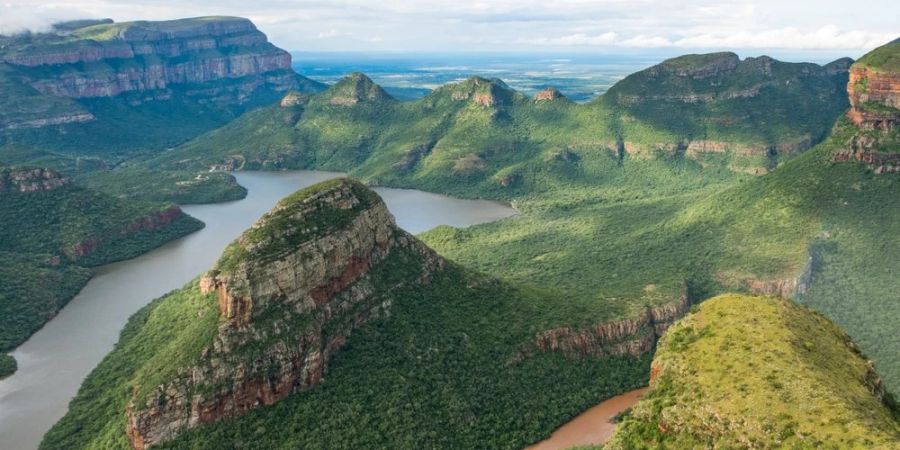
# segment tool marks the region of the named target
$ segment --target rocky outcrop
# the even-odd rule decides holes
[[[854,136],[849,145],[850,149],[835,152],[832,157],[832,161],[837,162],[857,162],[867,164],[876,174],[889,173],[900,173],[900,153],[890,153],[865,150],[866,145],[858,143],[861,140],[869,139],[872,137],[858,136]]]
[[[220,320],[214,339],[190,366],[180,368],[176,375],[141,398],[136,391],[126,410],[127,434],[134,449],[144,449],[166,441],[199,424],[241,415],[257,407],[272,404],[293,393],[312,387],[324,379],[329,358],[342,347],[353,330],[371,320],[389,314],[393,301],[390,292],[402,283],[429,283],[433,273],[443,267],[444,261],[410,235],[398,229],[381,199],[357,182],[338,179],[288,197],[230,246],[215,267],[201,278],[196,289],[217,304]],[[407,268],[387,269],[382,266],[397,258],[419,261],[406,278],[397,275]]]
[[[63,186],[69,183],[69,179],[64,177],[59,173],[49,169],[41,168],[24,169],[0,168],[0,195],[8,191],[15,191],[23,193],[29,193],[49,191]]]
[[[305,88],[306,80],[291,71],[291,55],[269,43],[266,37],[248,19],[223,17],[207,17],[159,22],[133,22],[117,24],[104,23],[54,36],[49,34],[40,43],[24,42],[0,52],[0,60],[13,68],[19,78],[42,94],[59,97],[80,98],[112,97],[129,93],[148,93],[128,98],[133,103],[171,98],[173,88],[180,87],[188,97],[240,104],[252,97],[254,91],[261,88],[276,92]]]
[[[851,66],[849,81],[847,87],[851,107],[847,115],[853,126],[848,129],[838,127],[835,136],[841,136],[846,141],[832,154],[832,162],[856,162],[866,164],[876,173],[900,173],[900,143],[898,139],[900,120],[900,39],[874,50]]]
[[[815,257],[810,256],[805,264],[796,276],[781,278],[762,278],[750,276],[742,276],[724,272],[717,273],[715,278],[727,288],[745,291],[757,295],[778,296],[783,298],[792,299],[807,292],[812,281],[812,277],[817,263]]]
[[[527,358],[532,352],[560,352],[571,357],[600,356],[620,356],[625,355],[640,356],[651,351],[657,341],[665,332],[669,326],[688,312],[690,305],[686,287],[677,301],[654,307],[648,307],[637,317],[610,322],[599,323],[585,328],[561,327],[540,332],[535,336],[534,341],[526,346],[511,362],[517,362]]]
[[[896,128],[900,122],[900,72],[876,70],[863,65],[853,65],[850,70],[848,90],[851,108],[847,115],[857,127],[864,130],[873,130],[890,131]]]
[[[284,96],[279,103],[280,107],[284,108],[288,108],[296,106],[303,104],[305,100],[301,93],[295,92],[290,92]]]
[[[23,129],[43,128],[48,126],[90,122],[96,119],[94,115],[90,113],[77,113],[75,114],[68,114],[45,117],[34,119],[27,119],[5,124],[0,129],[12,130]]]
[[[534,98],[534,102],[552,101],[565,98],[565,97],[557,88],[549,87],[537,93]]]
[[[511,104],[519,94],[512,90],[502,81],[498,79],[487,79],[475,76],[459,83],[443,86],[434,92],[439,96],[448,91],[450,99],[454,101],[469,101],[473,104],[484,107],[493,107]]]

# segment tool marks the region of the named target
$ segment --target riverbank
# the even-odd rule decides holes
[[[184,206],[184,211],[207,224],[204,229],[132,259],[100,267],[87,285],[53,320],[12,353],[19,362],[19,370],[12,376],[0,382],[0,434],[3,438],[2,450],[34,450],[47,429],[63,415],[85,376],[100,362],[118,340],[120,331],[130,316],[153,299],[180,287],[210,267],[226,245],[283,197],[301,188],[342,175],[338,173],[300,171],[296,172],[249,172],[236,174],[240,183],[248,189],[247,199],[226,203]],[[496,202],[463,200],[417,191],[378,188],[378,192],[401,227],[414,234],[441,225],[461,227],[511,216],[516,212]]]
[[[560,427],[547,439],[526,448],[525,450],[563,450],[578,446],[595,445],[602,445],[610,439],[615,430],[616,425],[612,420],[615,416],[632,407],[648,389],[641,388],[610,398],[587,410],[570,421]]]

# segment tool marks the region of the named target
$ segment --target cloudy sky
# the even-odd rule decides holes
[[[840,51],[853,57],[900,35],[900,10],[894,0],[868,0],[860,2],[841,0],[759,0],[755,1],[715,0],[656,1],[642,0],[496,0],[492,1],[430,0],[405,1],[385,0],[0,0],[0,33],[10,33],[24,28],[39,29],[58,19],[110,17],[118,21],[141,19],[164,19],[204,15],[235,15],[251,18],[278,46],[295,51],[482,51],[613,52],[631,49],[661,49],[672,52],[695,49],[777,49],[795,51]]]

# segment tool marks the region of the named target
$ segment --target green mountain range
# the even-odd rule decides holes
[[[139,148],[83,151],[57,144],[52,131],[114,122],[87,108],[94,118],[25,129],[10,114],[0,160],[22,164],[37,161],[75,173],[76,186],[51,171],[39,171],[12,195],[8,214],[37,209],[57,211],[44,235],[31,235],[10,224],[1,250],[30,263],[25,280],[53,277],[73,293],[86,278],[83,267],[132,254],[144,247],[90,242],[91,233],[130,223],[122,218],[161,207],[135,199],[216,201],[243,195],[227,170],[323,169],[344,171],[361,182],[511,202],[519,216],[463,229],[441,227],[413,237],[398,228],[380,198],[360,182],[341,178],[289,195],[228,247],[211,271],[143,308],[128,322],[114,351],[88,376],[68,412],[45,437],[41,448],[523,448],[595,403],[651,382],[650,394],[624,419],[611,448],[895,448],[900,438],[892,393],[900,389],[900,345],[894,325],[900,320],[900,280],[893,274],[900,251],[900,90],[895,41],[854,62],[844,59],[822,66],[720,53],[677,57],[627,77],[590,103],[578,105],[551,88],[529,98],[496,79],[474,78],[440,87],[418,101],[397,101],[363,74],[352,74],[328,89],[277,86],[277,102],[244,113],[220,128],[202,127]],[[81,23],[65,25],[27,50],[3,54],[15,84],[88,108],[96,100],[42,71],[67,65],[66,58],[128,59],[173,68],[231,58],[278,63],[282,55],[241,18],[203,18],[161,23]],[[173,101],[194,83],[165,79],[172,98],[156,97],[156,89],[124,90],[99,101],[121,104],[127,114]],[[216,46],[188,57],[166,56],[150,42],[200,39]],[[214,83],[219,112],[243,105],[228,73]],[[106,76],[79,60],[72,69],[86,80]],[[281,76],[278,68],[253,74],[252,87]],[[84,219],[66,208],[90,203],[111,210],[78,209]],[[94,190],[123,191],[117,199]],[[130,63],[113,69],[120,74],[133,70]]]

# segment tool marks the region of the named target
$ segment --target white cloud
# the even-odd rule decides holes
[[[331,29],[329,30],[320,32],[316,35],[318,39],[323,39],[332,38],[338,36],[339,34],[335,29]]]
[[[0,3],[0,34],[14,34],[28,30],[33,31],[48,31],[53,23],[80,17],[81,18],[90,17],[84,11],[71,7],[51,5],[36,5],[25,2],[14,2],[10,3]]]
[[[827,25],[815,30],[803,31],[793,27],[726,33],[721,32],[666,36],[639,34],[631,37],[620,36],[613,32],[609,32],[598,35],[589,35],[582,33],[553,37],[544,37],[521,39],[523,43],[546,46],[605,46],[633,48],[686,48],[779,49],[870,49],[883,44],[897,37],[897,33],[885,33],[861,31],[843,31],[835,25]]]
[[[253,19],[276,44],[291,50],[325,51],[334,50],[483,51],[529,51],[536,48],[551,51],[633,48],[703,49],[708,48],[756,49],[773,48],[806,50],[825,49],[845,49],[856,56],[899,35],[895,0],[867,0],[865,9],[845,0],[683,0],[678,2],[645,0],[378,0],[227,0],[0,0],[0,32],[8,33],[26,28],[45,29],[52,22],[60,19],[111,17],[119,21],[141,19],[153,20],[202,15],[238,15]]]

